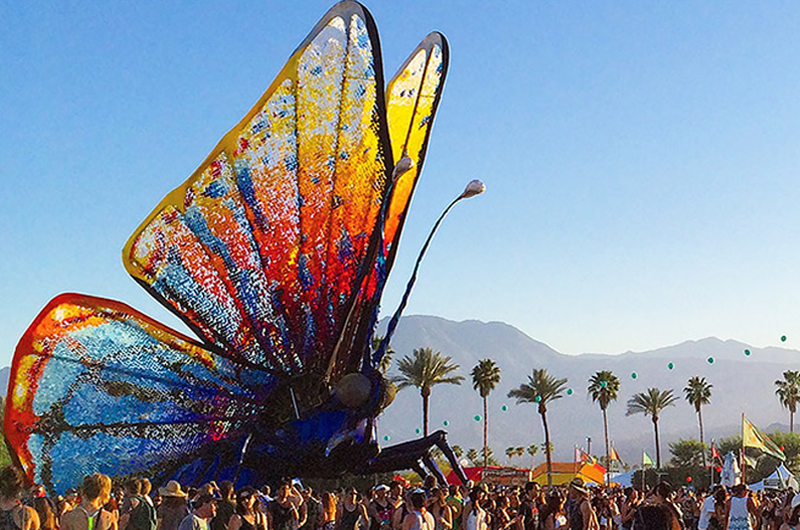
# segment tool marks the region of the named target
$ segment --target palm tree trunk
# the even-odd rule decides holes
[[[658,420],[657,416],[653,416],[652,419],[654,426],[655,439],[656,459],[656,469],[660,469],[660,450],[659,437],[658,424]]]
[[[422,394],[423,412],[423,428],[424,436],[426,437],[428,436],[429,426],[428,409],[429,411],[429,391],[426,393],[423,388]]]
[[[548,486],[552,486],[552,470],[551,451],[549,429],[546,416],[546,412],[541,412],[542,419],[545,436],[546,467],[547,471],[547,480]]]
[[[488,466],[488,396],[483,396],[484,422],[483,437],[484,447],[484,468]]]
[[[700,435],[700,439],[702,450],[701,448],[702,460],[702,464],[705,469],[706,465],[706,457],[704,441],[704,432],[702,416],[702,406],[699,406],[697,409],[699,423]]]
[[[603,414],[604,428],[605,441],[606,467],[610,470],[610,459],[609,440],[608,427],[607,412],[605,408],[602,409]]]
[[[790,409],[790,433],[793,433],[793,423],[794,411]]]

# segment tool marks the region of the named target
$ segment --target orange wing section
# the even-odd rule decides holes
[[[244,119],[230,131],[189,179],[168,195],[134,233],[123,250],[123,260],[129,273],[209,343],[270,371],[297,375],[318,366],[326,367],[360,287],[359,275],[374,259],[378,242],[376,224],[386,188],[388,168],[392,166],[387,129],[382,71],[377,33],[372,17],[358,3],[345,1],[331,9],[296,50],[271,86]]]

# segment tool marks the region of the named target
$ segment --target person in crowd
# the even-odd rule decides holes
[[[62,516],[60,526],[61,530],[110,530],[113,523],[113,518],[111,513],[102,508],[109,501],[111,494],[111,479],[106,475],[95,473],[84,478],[83,485],[81,489],[81,501],[76,508]]]
[[[487,514],[481,505],[484,495],[483,491],[479,488],[475,486],[470,493],[468,502],[465,505],[462,514],[462,526],[461,530],[488,530],[488,519]]]
[[[358,530],[359,520],[369,522],[369,516],[364,501],[359,495],[357,490],[351,487],[347,489],[342,502],[338,509],[337,530]]]
[[[256,509],[257,499],[257,493],[255,489],[248,487],[243,487],[237,494],[236,499],[235,512],[230,519],[230,523],[226,530],[267,530],[267,516]]]
[[[430,496],[427,502],[427,509],[434,518],[435,526],[435,530],[452,530],[453,526],[452,512],[446,500],[446,489],[435,487],[430,491]]]
[[[374,497],[369,503],[368,512],[370,523],[369,530],[391,530],[393,512],[395,507],[388,496],[390,489],[387,485],[382,484],[375,487],[373,491]]]
[[[748,493],[747,485],[739,484],[732,488],[732,496],[728,499],[727,506],[727,530],[753,530],[753,519],[759,515],[759,511],[758,507]]]
[[[461,528],[461,516],[464,502],[458,487],[454,485],[449,485],[448,490],[448,494],[446,501],[451,510],[451,514],[453,521],[453,528],[457,530]]]
[[[300,507],[300,517],[303,522],[299,530],[319,530],[322,518],[322,504],[320,500],[315,497],[312,487],[305,487],[300,491],[303,501]]]
[[[432,514],[427,511],[425,506],[426,502],[426,494],[424,490],[414,490],[409,497],[411,511],[404,517],[402,525],[402,530],[434,530],[436,527],[436,522]],[[430,484],[432,489],[436,487],[435,482],[435,476],[433,481],[426,481]]]
[[[202,493],[194,500],[192,511],[181,522],[178,527],[178,530],[210,530],[210,522],[216,514],[217,506],[217,499],[212,495],[208,493]]]
[[[639,506],[634,514],[632,528],[632,530],[683,530],[682,517],[680,512],[671,500],[672,490],[670,483],[663,481],[654,487]]]
[[[789,514],[785,521],[780,524],[779,530],[800,530],[800,494],[792,496],[790,503],[788,513]]]
[[[302,497],[293,487],[290,480],[284,479],[279,486],[277,492],[275,499],[269,503],[266,512],[268,530],[296,530],[299,526],[300,520],[299,511],[299,507],[302,502]]]
[[[219,491],[220,497],[217,503],[217,512],[215,516],[210,522],[210,526],[211,530],[227,530],[229,527],[229,523],[236,510],[237,505],[234,496],[234,484],[230,481],[222,481],[219,485]]]
[[[536,482],[528,481],[524,487],[524,494],[519,508],[521,525],[520,530],[537,530],[540,526],[540,521],[538,500],[540,487]]]
[[[8,465],[0,468],[0,530],[39,530],[40,524],[38,513],[33,508],[23,505],[20,498],[24,485],[24,478],[22,472],[14,466]]]
[[[39,517],[41,530],[57,530],[58,526],[58,521],[56,517],[53,505],[50,499],[44,496],[38,496],[33,499],[33,507],[36,511]]]
[[[162,498],[162,502],[157,509],[158,530],[177,530],[181,522],[188,516],[190,512],[187,500],[187,493],[182,490],[180,485],[177,481],[171,480],[165,486],[161,487],[158,491]]]
[[[554,530],[558,529],[565,530],[568,523],[566,513],[564,509],[566,498],[559,490],[553,490],[548,497],[546,502],[539,514],[539,518],[542,530]]]
[[[570,530],[596,530],[599,526],[596,514],[588,498],[589,492],[581,478],[575,477],[569,484],[569,494],[567,508],[569,524]]]
[[[321,496],[322,514],[320,528],[322,530],[335,530],[337,518],[337,497],[332,493],[326,492]]]

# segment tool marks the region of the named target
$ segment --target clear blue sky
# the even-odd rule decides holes
[[[387,313],[395,307],[417,251],[439,210],[473,177],[486,181],[488,193],[455,209],[432,247],[407,311],[456,319],[503,320],[565,353],[641,350],[712,335],[766,346],[788,335],[787,347],[800,343],[800,2],[738,2],[376,1],[368,5],[378,23],[388,76],[430,29],[445,32],[451,44],[451,69],[424,171],[384,303]],[[330,4],[322,1],[244,2],[97,1],[27,2],[0,0],[0,277],[0,365],[8,365],[17,339],[44,304],[59,292],[74,291],[120,299],[170,325],[184,329],[125,274],[119,254],[124,241],[164,194],[181,183],[261,95],[287,58]]]

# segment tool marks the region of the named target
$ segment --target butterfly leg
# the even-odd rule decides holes
[[[430,472],[436,475],[441,481],[444,477],[430,454],[432,448],[437,447],[441,450],[460,480],[465,484],[468,480],[461,467],[455,455],[446,441],[446,432],[439,430],[426,437],[384,448],[377,456],[369,460],[358,470],[362,473],[391,472],[406,469],[412,469],[419,473],[422,469],[423,462]]]

